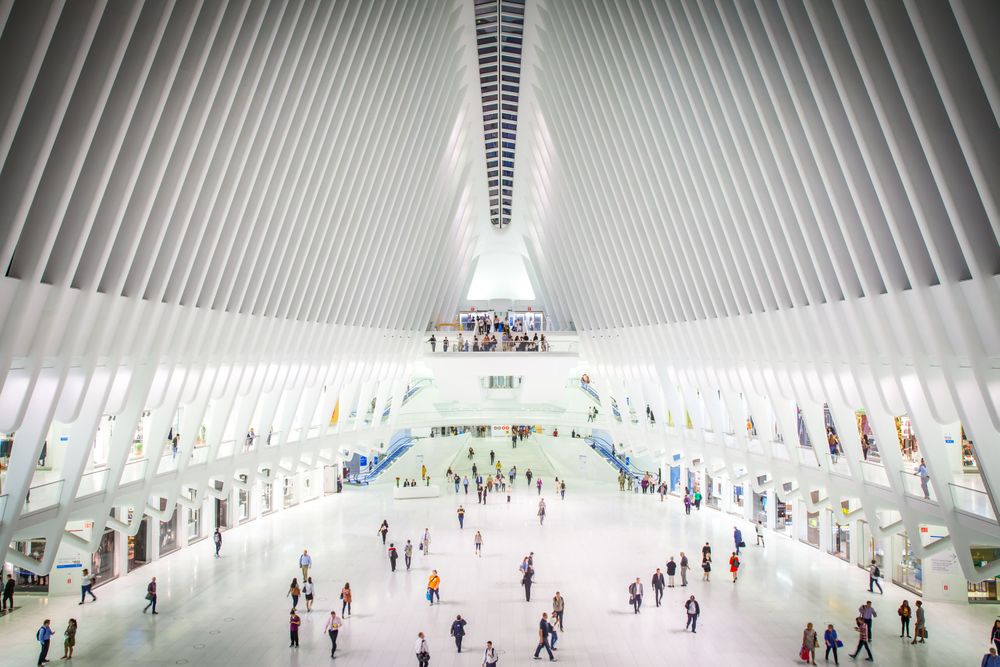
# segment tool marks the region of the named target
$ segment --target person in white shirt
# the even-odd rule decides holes
[[[306,611],[311,612],[314,596],[314,586],[311,577],[308,577],[302,586],[302,592],[305,597],[306,603]]]
[[[755,528],[757,543],[758,546],[764,546],[764,537],[762,521],[759,520]]]
[[[483,667],[495,667],[498,663],[498,654],[491,641],[487,641],[486,648],[484,654]]]
[[[417,641],[416,641],[414,649],[418,660],[418,667],[428,667],[430,658],[428,645],[423,632],[419,632]]]
[[[331,658],[334,658],[337,647],[337,640],[340,629],[342,625],[341,619],[336,615],[335,611],[331,611],[330,617],[328,618],[324,627],[324,632],[327,633],[331,641]]]
[[[90,575],[88,569],[84,569],[82,573],[81,582],[81,601],[78,605],[83,605],[88,594],[90,595],[93,601],[97,600],[96,596],[92,593],[92,588],[94,577]],[[11,600],[11,606],[13,609],[13,603]],[[12,585],[10,589],[14,589]]]

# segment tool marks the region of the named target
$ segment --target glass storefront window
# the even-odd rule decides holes
[[[177,524],[178,508],[176,508],[168,521],[160,521],[159,542],[159,554],[161,557],[176,550],[178,546]],[[161,512],[166,510],[166,500],[161,498],[160,503]]]
[[[792,503],[780,500],[776,500],[775,505],[776,521],[775,530],[786,535],[790,535],[793,528],[793,517],[794,515]]]
[[[998,597],[998,577],[976,583],[968,582],[968,602],[995,602],[1000,601]],[[978,548],[974,547],[970,550],[973,563],[979,567],[983,567],[1000,558],[1000,549],[992,548]]]
[[[960,425],[961,449],[962,465],[965,472],[977,472],[979,468],[975,453],[974,445],[973,441],[968,439],[964,430],[964,426]],[[948,440],[946,435],[946,445],[949,445]]]
[[[863,409],[855,411],[858,432],[861,444],[863,460],[873,463],[881,463],[879,451],[875,436],[867,415],[865,411]]]
[[[893,536],[894,550],[899,555],[893,569],[893,582],[918,594],[922,593],[922,564],[921,559],[914,556],[907,534],[900,533]]]
[[[286,476],[283,480],[283,503],[286,508],[296,503],[294,479]]]
[[[189,540],[198,540],[201,536],[201,509],[187,509],[187,536]],[[192,500],[196,500],[196,494],[192,490],[189,495]]]
[[[36,592],[47,593],[49,585],[49,576],[38,574],[30,570],[14,566],[12,572],[17,584],[18,590],[24,592]],[[44,537],[27,541],[19,541],[14,543],[14,549],[20,553],[35,561],[41,561],[45,553],[46,543]]]
[[[820,543],[820,519],[818,511],[813,512],[807,511],[806,516],[806,533],[804,542],[819,549]]]
[[[266,513],[272,511],[273,495],[273,483],[264,483],[262,488],[261,503],[261,509],[262,513]]]
[[[909,417],[905,414],[894,418],[897,436],[904,461],[913,464],[917,464],[920,459],[918,448],[917,438],[913,431],[912,423]]]
[[[97,550],[92,556],[91,572],[97,577],[95,585],[100,585],[114,579],[118,576],[118,570],[115,555],[116,533],[113,529],[106,528],[103,533]]]
[[[129,536],[127,544],[128,548],[128,571],[130,572],[144,565],[149,561],[148,554],[148,517],[143,517],[138,530],[134,536]],[[132,511],[130,507],[130,516]]]
[[[831,526],[831,534],[830,553],[850,563],[851,555],[850,549],[851,537],[850,525],[846,523],[838,523],[838,518],[832,510],[828,510]]]

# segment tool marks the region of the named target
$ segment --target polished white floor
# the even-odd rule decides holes
[[[329,662],[329,644],[321,629],[345,580],[354,588],[354,612],[341,635],[336,663],[375,666],[416,665],[411,646],[418,630],[427,633],[434,665],[478,665],[487,638],[502,650],[501,665],[528,664],[535,647],[537,621],[558,589],[566,599],[566,629],[559,639],[557,659],[571,665],[795,665],[804,622],[835,623],[849,649],[854,646],[851,620],[858,605],[869,597],[864,571],[789,539],[773,537],[765,548],[747,548],[740,582],[732,584],[720,563],[708,584],[695,572],[688,588],[667,589],[663,608],[654,608],[650,589],[642,613],[635,617],[627,603],[626,585],[638,575],[647,587],[652,570],[683,550],[696,560],[702,544],[709,540],[719,562],[731,543],[733,517],[708,509],[685,516],[676,498],[661,504],[657,497],[619,493],[610,467],[606,484],[569,478],[565,501],[544,490],[549,510],[544,527],[536,519],[537,494],[520,483],[509,506],[499,493],[478,507],[474,492],[428,500],[393,501],[388,482],[368,489],[354,489],[260,519],[226,533],[222,559],[214,560],[208,539],[98,589],[99,602],[79,607],[75,598],[19,598],[23,608],[0,619],[0,665],[33,665],[38,650],[33,635],[42,618],[51,618],[57,633],[50,656],[56,662],[62,653],[61,633],[69,616],[78,618],[77,665],[320,665]],[[917,647],[899,640],[895,609],[911,593],[887,584],[884,596],[873,597],[878,613],[873,647],[877,664],[898,666],[979,665],[995,613],[994,607],[927,603],[930,643]],[[313,553],[317,600],[314,612],[304,616],[300,650],[288,649],[286,591],[303,547]],[[383,517],[390,522],[390,542],[417,541],[425,526],[433,533],[429,557],[416,552],[413,570],[392,573],[376,530]],[[515,452],[499,441],[475,441],[481,465],[492,445],[505,463],[551,463],[527,442]],[[534,551],[537,571],[532,603],[525,603],[516,566],[527,552]],[[682,601],[689,593],[698,596],[703,612],[698,635],[685,634]],[[456,613],[468,619],[467,651],[458,656],[447,632]],[[145,583],[154,574],[160,585],[159,616],[142,615]],[[431,567],[442,575],[442,605],[428,606],[423,596]],[[486,543],[482,559],[473,555],[474,530],[481,529]],[[460,532],[454,512],[460,501],[467,508],[466,528]],[[420,465],[402,460],[393,474],[411,475]],[[843,651],[841,662],[853,662]]]

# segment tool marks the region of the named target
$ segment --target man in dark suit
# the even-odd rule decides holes
[[[659,568],[657,568],[652,579],[652,584],[655,594],[655,603],[657,607],[661,606],[661,601],[665,584],[664,583],[664,576]]]

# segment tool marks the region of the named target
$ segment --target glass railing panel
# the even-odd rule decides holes
[[[22,514],[27,514],[58,506],[64,482],[64,480],[57,480],[33,486],[29,489],[23,509]]]
[[[948,483],[953,503],[956,509],[996,522],[997,518],[992,504],[988,495],[985,490],[974,488],[972,486],[954,483]]]
[[[203,446],[201,447],[196,447],[191,451],[190,458],[190,465],[199,465],[207,462],[208,454],[208,446]]]
[[[749,439],[747,445],[750,452],[761,455],[765,454],[764,448],[759,438],[754,437]]]
[[[914,472],[900,471],[900,476],[902,483],[904,492],[908,495],[930,501],[937,502],[937,497],[929,478],[924,479]]]
[[[830,469],[832,473],[847,477],[851,476],[850,468],[845,456],[842,454],[829,454],[828,452],[827,457]]]
[[[173,456],[162,456],[158,464],[156,474],[158,475],[177,470],[177,458]]]
[[[798,452],[799,463],[803,465],[813,466],[817,466],[819,465],[817,456],[815,450],[811,447],[801,447],[801,446],[797,448]]]
[[[879,485],[888,488],[889,486],[889,479],[886,469],[881,464],[866,460],[861,462],[861,468],[864,481]]]
[[[227,440],[220,443],[217,452],[217,459],[222,459],[231,457],[235,450],[235,440]]]
[[[109,471],[106,467],[102,469],[92,471],[81,476],[80,482],[75,497],[78,499],[104,491],[106,488]]]
[[[119,486],[123,486],[140,481],[145,479],[148,462],[146,459],[140,459],[127,463],[124,467],[121,479]]]

